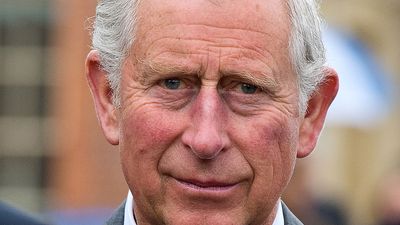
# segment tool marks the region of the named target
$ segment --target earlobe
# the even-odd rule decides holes
[[[308,156],[312,152],[315,147],[318,140],[319,135],[323,127],[327,112],[338,91],[339,83],[337,73],[333,69],[329,68],[324,68],[325,77],[324,81],[320,84],[316,90],[311,96],[308,102],[307,112],[306,112],[300,127],[299,140],[299,145],[297,151],[297,157],[302,158]]]
[[[103,132],[106,138],[111,144],[115,145],[119,145],[119,130],[118,121],[115,108],[112,102],[112,91],[107,80],[105,71],[101,69],[100,62],[100,58],[98,53],[96,50],[92,50],[88,55],[86,59],[86,75],[87,79],[95,106],[96,113]]]

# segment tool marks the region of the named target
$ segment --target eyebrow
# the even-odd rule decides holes
[[[201,68],[192,68],[187,66],[181,65],[174,65],[162,63],[154,62],[141,62],[141,63],[143,67],[143,72],[140,77],[140,83],[145,84],[161,77],[179,76],[184,75],[195,75],[200,76],[201,72]]]
[[[140,62],[144,68],[139,80],[140,84],[147,84],[162,77],[166,78],[171,77],[177,77],[187,75],[195,75],[202,78],[202,73],[204,72],[202,68],[190,67],[183,65],[175,65],[157,62],[151,61],[145,62]],[[279,92],[280,88],[281,88],[278,82],[273,78],[269,72],[257,72],[253,73],[248,71],[242,70],[223,70],[219,72],[221,78],[228,77],[235,77],[243,81],[256,86],[260,87],[263,91],[270,92],[271,94]]]
[[[220,71],[222,77],[236,77],[241,80],[250,84],[255,85],[259,87],[264,91],[269,92],[273,94],[279,92],[280,88],[281,88],[278,82],[274,79],[273,78],[270,73],[264,72],[257,72],[258,75],[254,75],[256,74],[248,71],[242,71],[228,70],[226,71]]]

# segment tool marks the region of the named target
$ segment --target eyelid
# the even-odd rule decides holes
[[[232,89],[240,87],[239,85],[246,84],[251,85],[257,88],[258,90],[263,91],[264,91],[264,89],[256,84],[250,81],[244,80],[241,78],[231,78],[233,79],[228,79],[227,85],[224,85],[223,83],[225,82],[222,82],[222,88],[225,88]]]
[[[165,87],[164,82],[167,80],[177,80],[181,81],[181,86],[184,86],[177,89],[176,90],[188,88],[188,87],[191,88],[194,86],[193,83],[194,81],[187,76],[181,76],[183,77],[177,76],[173,76],[169,77],[158,80],[157,84],[162,87],[167,89],[169,89]]]
[[[222,73],[222,79],[226,78],[227,79],[235,80],[240,82],[250,84],[256,86],[261,90],[264,92],[271,94],[279,92],[280,88],[280,86],[278,82],[273,78],[272,74],[266,73],[257,73],[257,75],[254,74],[249,72],[243,71],[226,71]]]

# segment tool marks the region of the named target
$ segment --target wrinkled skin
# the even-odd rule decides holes
[[[280,0],[254,1],[206,1],[202,0],[184,1],[174,0],[168,1],[151,0],[141,2],[136,40],[130,56],[124,65],[121,86],[121,108],[115,109],[111,102],[110,91],[104,73],[99,67],[99,57],[96,51],[90,52],[86,63],[89,83],[93,94],[97,112],[104,134],[110,143],[119,144],[123,171],[127,182],[135,200],[134,211],[139,224],[227,224],[272,224],[276,211],[276,205],[293,172],[296,158],[308,155],[314,147],[323,124],[326,112],[337,91],[337,77],[334,71],[327,69],[327,80],[310,101],[308,112],[303,116],[298,110],[298,86],[296,76],[291,68],[288,49],[290,26],[286,4]]]

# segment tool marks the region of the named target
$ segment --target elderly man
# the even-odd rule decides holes
[[[250,1],[230,0],[148,0],[144,1],[128,0],[102,0],[98,4],[93,33],[93,50],[89,53],[86,63],[88,81],[93,97],[98,118],[106,138],[112,145],[119,145],[123,172],[130,191],[126,201],[107,223],[114,224],[229,225],[301,224],[280,200],[281,195],[291,178],[296,159],[307,156],[315,146],[328,109],[338,90],[338,78],[333,70],[324,66],[324,49],[321,41],[318,14],[313,0],[254,0]]]

